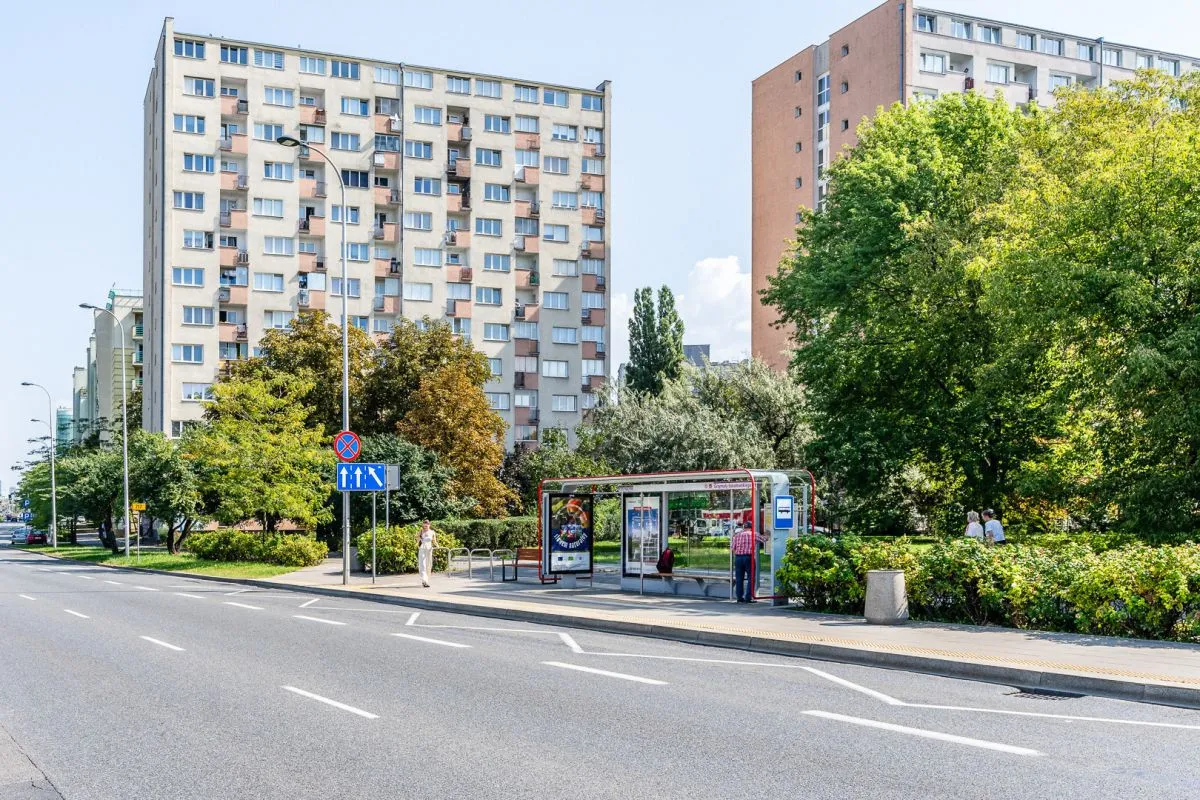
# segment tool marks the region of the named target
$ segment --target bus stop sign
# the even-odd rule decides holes
[[[790,530],[795,528],[795,501],[794,496],[788,495],[782,495],[774,497],[774,528],[778,530]]]

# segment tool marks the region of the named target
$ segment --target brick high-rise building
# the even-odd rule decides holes
[[[833,33],[827,41],[804,48],[752,82],[752,353],[779,369],[787,365],[788,330],[773,327],[774,309],[761,305],[758,294],[776,268],[794,234],[798,208],[818,208],[826,193],[825,168],[844,146],[856,144],[856,125],[882,106],[969,89],[992,95],[998,91],[1014,106],[1054,103],[1053,90],[1077,83],[1092,87],[1131,77],[1136,68],[1157,68],[1175,74],[1200,68],[1200,59],[1107,41],[1103,38],[1078,36],[889,0]]]

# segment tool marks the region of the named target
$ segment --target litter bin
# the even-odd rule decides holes
[[[865,613],[866,622],[870,624],[899,624],[909,620],[904,570],[870,570],[867,574]]]

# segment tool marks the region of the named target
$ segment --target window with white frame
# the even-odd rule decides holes
[[[514,358],[514,372],[533,373],[538,373],[538,360],[536,356],[518,356]],[[524,402],[521,407],[529,407],[530,402]]]
[[[1036,49],[1036,34],[1018,31],[1016,34],[1016,45],[1018,49],[1032,51]]]
[[[604,342],[604,326],[583,325],[581,329],[581,337],[582,341],[600,343]]]
[[[577,328],[571,327],[552,327],[552,341],[557,344],[578,344],[578,332]]]
[[[199,344],[172,344],[172,361],[180,363],[203,363],[203,345]]]
[[[375,296],[393,297],[400,295],[400,282],[398,278],[377,278],[375,282]]]
[[[387,134],[376,134],[375,139],[375,148],[377,151],[390,152],[399,152],[401,148],[401,137]]]
[[[283,203],[283,199],[261,198],[254,198],[252,206],[254,215],[259,216],[282,218],[284,209]]]
[[[357,80],[360,76],[360,64],[356,62],[333,59],[331,62],[331,76],[335,78],[353,79]]]
[[[451,329],[454,334],[469,340],[471,337],[471,318],[456,317],[451,320]]]
[[[294,318],[294,312],[281,310],[264,310],[264,328],[271,329],[285,329],[291,326]]]
[[[597,95],[581,94],[581,106],[582,110],[598,111],[603,111],[603,96]]]
[[[545,156],[544,161],[543,168],[546,173],[551,174],[569,174],[569,158],[563,157]]]
[[[341,112],[345,114],[359,116],[367,116],[370,111],[370,103],[368,99],[342,96],[341,101]]]
[[[1180,65],[1179,60],[1158,58],[1158,69],[1172,76],[1179,76],[1180,72]]]
[[[422,159],[432,159],[432,142],[415,141],[406,139],[404,144],[406,157]]]
[[[569,310],[569,293],[565,292],[543,292],[542,299],[543,308],[547,309],[564,310]]]
[[[957,38],[964,39],[971,39],[971,23],[963,20],[951,19],[951,35]]]
[[[213,392],[211,383],[200,383],[184,382],[182,385],[182,400],[186,402],[196,402],[209,401],[213,400]]]
[[[439,267],[443,265],[443,251],[435,248],[414,248],[414,265],[419,266]]]
[[[605,361],[592,359],[583,359],[581,365],[583,377],[605,377],[606,373],[605,369],[606,365]]]
[[[205,43],[201,41],[182,39],[174,39],[174,54],[179,57],[201,59],[205,59]]]
[[[538,236],[539,224],[538,219],[518,217],[514,221],[515,233],[524,236]]]
[[[201,134],[205,133],[205,118],[201,116],[181,114],[173,114],[173,131],[178,132]]]
[[[503,358],[489,357],[488,361],[490,377],[495,378],[503,376]]]
[[[600,275],[604,275],[604,260],[593,258],[581,258],[581,270],[582,274]]]
[[[425,302],[432,301],[432,295],[433,283],[415,283],[405,282],[403,286],[403,298],[408,301],[421,301]]]
[[[330,207],[331,222],[342,223],[343,212],[345,215],[347,224],[359,224],[361,216],[359,207],[353,206],[344,207],[340,205],[335,205]]]
[[[198,210],[202,211],[204,208],[204,194],[199,192],[175,191],[173,194],[173,207],[177,209],[192,210]]]
[[[462,283],[449,283],[445,286],[447,299],[469,301],[471,298],[471,288],[470,284]]]
[[[554,124],[552,127],[552,139],[558,141],[574,142],[578,140],[578,131],[577,126],[562,124]]]
[[[557,191],[552,192],[552,206],[556,208],[571,209],[576,209],[578,206],[578,196],[576,192]]]
[[[516,115],[514,127],[517,132],[528,133],[539,133],[539,118],[530,116]]]
[[[259,48],[255,48],[253,54],[253,60],[254,66],[269,69],[282,70],[284,67],[284,53],[280,51],[271,50]]]
[[[433,80],[432,73],[426,71],[410,70],[403,70],[403,82],[406,87],[424,89],[433,89]]]
[[[601,309],[605,307],[605,297],[603,293],[589,292],[583,292],[581,295],[581,307],[584,309]]]
[[[509,117],[488,114],[484,116],[484,130],[488,132],[504,134],[510,133],[511,127],[511,121]]]
[[[499,98],[502,96],[502,86],[500,81],[479,79],[475,79],[475,95],[480,97]]]
[[[1001,28],[996,26],[978,25],[978,37],[980,41],[992,44],[1001,44]]]
[[[265,236],[263,240],[264,242],[264,254],[273,255],[290,256],[294,254],[294,240],[289,237]]]
[[[222,45],[220,49],[220,62],[240,65],[246,65],[248,62],[248,49],[244,47],[228,45]]]
[[[400,72],[398,68],[388,67],[374,66],[374,76],[375,82],[391,85],[398,85],[400,81]]]
[[[514,158],[516,166],[538,167],[540,163],[540,154],[538,150],[518,149],[515,151]]]
[[[213,245],[213,233],[209,231],[197,230],[184,230],[183,235],[183,247],[187,249],[212,249]]]
[[[487,201],[504,202],[509,202],[511,194],[509,186],[505,185],[489,183],[485,185],[484,199]]]
[[[330,144],[332,149],[347,151],[358,151],[360,148],[360,137],[358,133],[336,132],[331,132],[331,139]]]
[[[365,243],[348,243],[346,249],[346,256],[349,261],[365,262],[369,260],[370,256],[370,245]]]
[[[457,94],[469,94],[471,89],[471,78],[452,76],[447,76],[446,80],[447,84],[447,92]]]
[[[289,88],[266,86],[264,88],[264,104],[271,105],[289,107],[294,107],[294,90]]]
[[[283,126],[279,124],[261,123],[254,124],[254,139],[269,142],[275,142],[279,137],[284,135]]]
[[[514,98],[515,102],[531,103],[535,104],[539,103],[539,87],[519,84],[514,84]]]
[[[1072,82],[1071,76],[1060,74],[1052,74],[1049,77],[1049,89],[1052,91],[1061,88],[1069,87]]]
[[[484,262],[483,267],[484,271],[503,272],[509,272],[511,268],[511,256],[504,254],[488,253],[484,255]]]
[[[1120,67],[1122,66],[1122,51],[1114,49],[1105,48],[1103,52],[1103,61],[1105,65]]]
[[[1041,39],[1041,52],[1051,55],[1062,55],[1063,51],[1063,43],[1061,39],[1043,36]]]
[[[294,164],[289,162],[269,162],[264,162],[264,178],[269,180],[290,181],[294,181]]]
[[[299,71],[303,74],[307,74],[326,75],[326,61],[324,58],[309,56],[300,56],[300,64]]]
[[[309,125],[301,125],[299,129],[300,136],[300,140],[307,144],[320,144],[325,142],[325,128],[321,126]]]
[[[604,161],[601,159],[584,157],[581,161],[581,171],[584,174],[599,175],[604,175]]]
[[[442,111],[440,108],[424,106],[415,106],[413,110],[412,122],[428,125],[442,125]]]
[[[573,395],[552,395],[552,410],[555,412],[573,412],[577,411],[577,396]]]
[[[924,13],[918,13],[916,19],[916,30],[931,33],[936,32],[936,16]]]
[[[476,218],[475,233],[484,236],[502,236],[502,222],[500,219],[482,218]]]
[[[506,393],[487,392],[486,395],[490,408],[497,411],[508,410],[510,407],[510,395]]]
[[[1096,46],[1089,43],[1077,42],[1076,46],[1077,50],[1077,58],[1088,61],[1095,61],[1096,50]]]
[[[428,212],[408,211],[404,213],[404,228],[414,230],[432,230],[432,213]]]
[[[537,322],[521,321],[517,321],[512,327],[514,339],[539,340],[539,326]]]
[[[509,326],[504,324],[494,323],[485,323],[483,337],[485,341],[509,341]]]
[[[594,127],[585,127],[583,141],[587,143],[598,144],[603,144],[603,129]]]
[[[215,96],[215,83],[213,79],[185,76],[184,83],[183,94],[191,96],[205,97],[210,98]]]
[[[347,297],[357,298],[361,296],[361,283],[360,279],[351,278],[346,281],[348,289]],[[331,296],[341,296],[343,283],[341,277],[333,277],[331,280],[331,286],[330,290]]]
[[[372,329],[374,333],[389,334],[394,330],[395,324],[395,320],[384,317],[375,317],[372,323]]]
[[[554,276],[573,277],[578,276],[579,272],[578,270],[579,266],[577,260],[554,259],[552,265],[552,273]]]
[[[475,163],[484,166],[500,167],[502,164],[502,158],[501,151],[497,149],[481,148],[477,148]]]
[[[253,273],[253,288],[257,291],[275,292],[280,293],[284,291],[284,276],[281,274],[258,272]]]
[[[178,286],[185,286],[200,287],[204,285],[204,270],[201,268],[194,268],[174,267],[172,270],[172,284]]]
[[[604,228],[597,226],[585,226],[582,227],[583,240],[587,242],[600,242],[604,241]]]
[[[564,360],[542,360],[542,376],[549,378],[569,378],[569,362]]]
[[[183,170],[190,172],[213,173],[215,168],[214,156],[187,153],[183,153]]]
[[[1005,64],[988,63],[987,68],[987,80],[992,83],[1005,84],[1009,83],[1010,77],[1010,66]]]
[[[478,286],[475,291],[475,303],[482,305],[491,305],[496,306],[502,304],[502,290],[499,288]]]
[[[550,106],[564,107],[568,107],[568,93],[565,91],[546,88],[543,93],[543,103]]]
[[[183,306],[182,325],[201,326],[212,326],[214,318],[213,308],[209,306]]]
[[[414,193],[426,195],[439,196],[442,189],[441,180],[437,178],[419,177],[414,177]]]
[[[593,393],[587,393],[582,396],[582,402],[581,406],[583,410],[591,410],[597,407],[599,402],[599,398],[597,394]]]
[[[921,71],[941,74],[945,72],[945,55],[936,53],[920,52],[920,58],[919,67]]]
[[[568,226],[564,225],[558,225],[546,224],[543,229],[543,239],[548,241],[565,242],[569,241]]]

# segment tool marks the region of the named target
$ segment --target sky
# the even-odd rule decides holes
[[[164,16],[175,16],[177,30],[588,87],[613,80],[609,208],[614,366],[627,354],[626,323],[635,287],[667,284],[677,293],[690,344],[711,344],[714,361],[749,355],[750,265],[750,92],[752,79],[878,4],[881,0],[812,1],[578,0],[458,0],[449,14],[440,3],[405,0],[348,6],[304,0],[280,4],[249,0],[122,1],[63,0],[54,4],[17,0],[2,11],[6,63],[25,66],[0,76],[0,108],[11,132],[0,153],[0,272],[7,295],[0,331],[8,344],[0,354],[0,484],[6,492],[19,476],[8,468],[24,460],[39,427],[28,420],[48,414],[45,394],[18,384],[31,380],[49,388],[55,405],[70,406],[72,367],[82,364],[92,320],[79,302],[103,303],[110,288],[140,288],[142,258],[142,99]],[[1132,10],[1128,0],[937,0],[937,8],[1188,54],[1200,52],[1200,2],[1164,0]]]

